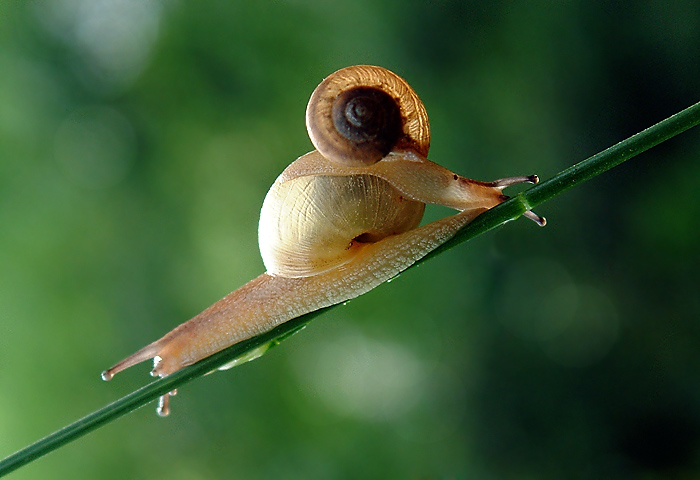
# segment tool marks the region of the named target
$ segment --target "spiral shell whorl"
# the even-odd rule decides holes
[[[403,79],[388,70],[377,66],[361,65],[344,68],[328,76],[314,91],[308,103],[306,114],[307,129],[312,142],[318,151],[325,157],[335,162],[350,166],[370,165],[377,162],[394,148],[402,148],[411,149],[422,155],[427,156],[430,140],[429,123],[427,113],[419,97]],[[360,142],[353,132],[337,128],[339,114],[344,114],[347,102],[356,93],[371,97],[369,103],[387,106],[386,101],[394,103],[398,108],[395,120],[391,109],[380,116],[387,120],[387,130],[377,134],[376,140],[371,134],[367,139],[360,133]]]

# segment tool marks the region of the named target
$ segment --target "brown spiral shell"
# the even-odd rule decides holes
[[[429,122],[425,107],[415,92],[403,79],[392,72],[381,67],[366,65],[359,65],[344,68],[335,72],[322,81],[311,95],[306,112],[307,131],[314,146],[327,159],[348,166],[362,166],[376,163],[394,149],[411,149],[423,156],[427,156],[430,140]]]

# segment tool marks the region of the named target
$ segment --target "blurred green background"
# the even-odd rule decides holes
[[[304,109],[311,91],[323,77],[343,66],[366,62],[390,68],[408,80],[426,104],[432,127],[432,159],[459,173],[482,180],[535,172],[544,178],[700,100],[700,4],[696,0],[620,2],[355,1],[191,2],[124,0],[61,0],[26,2],[0,1],[0,458],[148,382],[149,365],[141,365],[105,384],[98,373],[264,271],[257,249],[257,215],[268,186],[291,161],[312,148],[304,128]],[[700,470],[700,208],[696,193],[700,174],[700,131],[691,131],[536,209],[550,221],[544,230],[522,219],[452,250],[324,316],[260,360],[189,383],[174,400],[171,418],[158,419],[151,404],[15,472],[11,478],[325,479],[466,477],[483,479],[640,478],[699,478]]]

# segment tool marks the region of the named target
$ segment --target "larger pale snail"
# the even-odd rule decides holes
[[[306,112],[307,131],[316,150],[299,158],[286,168],[271,187],[262,206],[259,225],[259,244],[266,272],[225,297],[192,319],[103,372],[102,378],[109,381],[114,374],[145,360],[154,358],[153,376],[165,376],[238,342],[269,330],[297,316],[359,296],[393,277],[453,236],[456,231],[484,211],[508,199],[501,191],[509,185],[538,181],[535,175],[481,182],[462,177],[428,160],[430,135],[427,113],[418,96],[404,80],[384,68],[364,65],[344,68],[327,77],[312,93]],[[426,203],[445,205],[461,212],[419,227]],[[169,409],[167,394],[160,398],[158,413],[166,416]],[[528,211],[525,215],[543,225],[545,220]]]

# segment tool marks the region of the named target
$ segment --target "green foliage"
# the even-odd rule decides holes
[[[405,76],[426,103],[433,131],[432,159],[464,175],[484,180],[535,171],[545,178],[699,100],[700,8],[696,2],[646,1],[619,7],[582,2],[541,5],[523,2],[275,2],[161,2],[56,0],[51,2],[0,2],[0,398],[0,457],[142,385],[147,366],[105,384],[98,373],[121,357],[157,337],[262,271],[256,245],[257,210],[273,178],[293,159],[311,148],[304,130],[303,111],[310,92],[322,77],[343,65],[377,63]],[[695,199],[700,138],[691,131],[537,209],[551,221],[544,231],[520,220],[437,257],[345,307],[335,308],[263,359],[183,387],[166,422],[144,408],[15,472],[13,478],[338,478],[450,476],[482,478],[695,477],[700,469],[699,326],[698,203]]]
[[[314,318],[338,305],[334,305],[293,319],[262,335],[234,345],[191,366],[159,380],[56,432],[0,462],[0,476],[11,471],[72,441],[109,422],[146,404],[165,393],[173,391],[189,381],[221,368],[225,369],[260,357],[270,349],[300,330]],[[652,147],[700,123],[700,102],[693,106],[626,140],[560,173],[553,178],[482,214],[479,218],[460,230],[453,240],[431,253],[431,257],[506,222],[517,218],[526,211],[580,183],[602,173]]]

